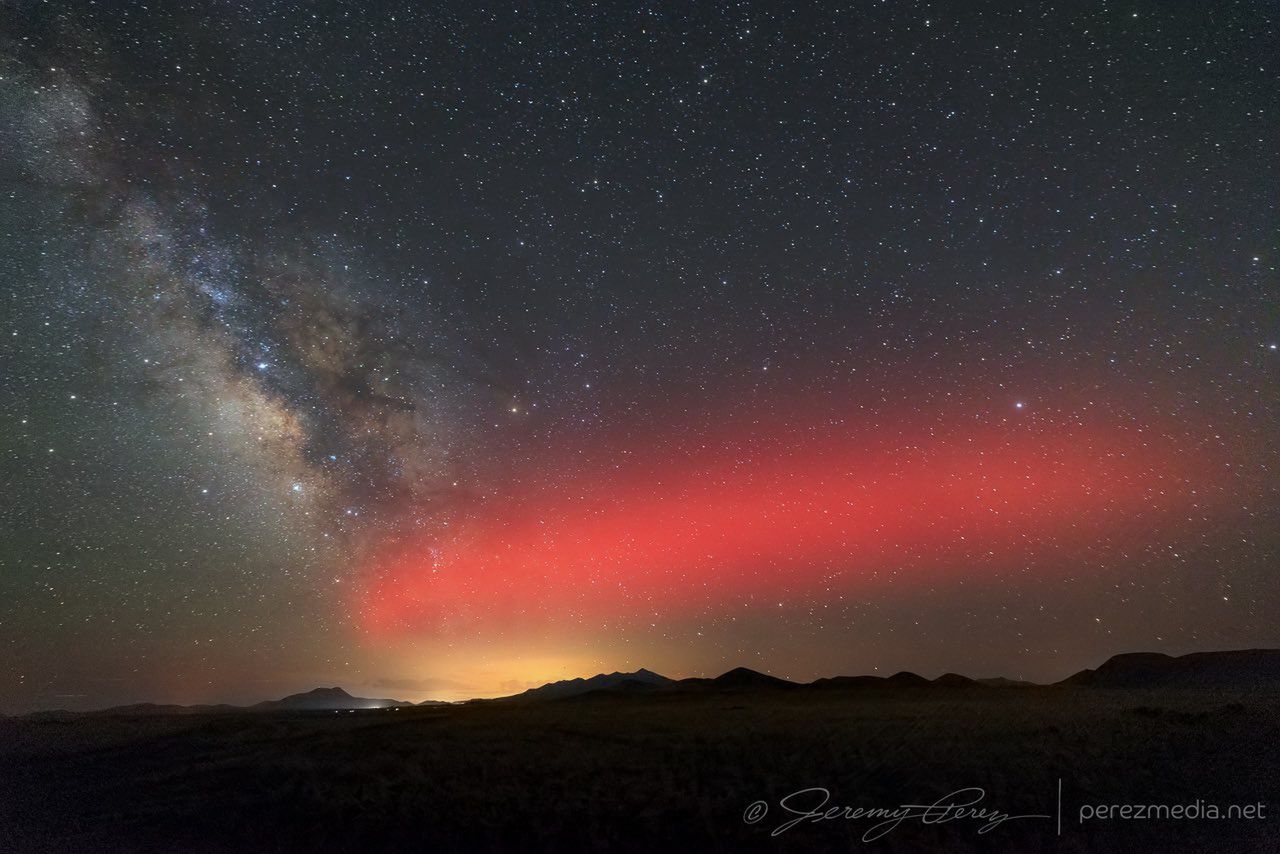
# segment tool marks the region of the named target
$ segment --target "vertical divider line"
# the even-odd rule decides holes
[[[1058,777],[1057,796],[1057,835],[1061,837],[1062,829],[1062,778]]]

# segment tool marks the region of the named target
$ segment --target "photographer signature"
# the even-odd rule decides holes
[[[944,796],[929,804],[901,804],[895,807],[859,807],[831,805],[831,793],[824,787],[811,787],[794,792],[780,799],[777,806],[790,816],[771,831],[771,836],[778,836],[801,824],[837,820],[870,820],[877,821],[862,835],[862,841],[869,842],[879,839],[894,831],[904,822],[918,822],[922,825],[936,825],[959,821],[978,822],[977,834],[985,834],[1007,821],[1034,818],[1049,819],[1051,815],[1037,814],[1016,815],[980,805],[987,793],[980,787],[962,788]],[[742,817],[747,824],[757,824],[769,814],[769,804],[759,799],[748,806]]]

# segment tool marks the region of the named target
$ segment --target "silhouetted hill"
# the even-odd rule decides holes
[[[891,676],[885,680],[885,685],[891,687],[926,687],[931,684],[928,680],[914,673],[906,671],[902,671]]]
[[[906,670],[886,677],[868,675],[821,678],[804,685],[739,666],[715,678],[695,677],[674,681],[642,669],[634,674],[616,673],[553,683],[519,694],[520,699],[549,699],[590,694],[676,693],[711,690],[751,691],[785,688],[803,688],[820,691],[870,689],[888,692],[949,689],[1037,688],[1034,683],[1000,677],[976,679],[950,672],[931,680]],[[1114,656],[1095,670],[1085,670],[1057,684],[1061,686],[1101,687],[1246,687],[1268,683],[1280,683],[1280,650],[1244,650],[1227,652],[1197,653],[1176,658],[1157,653],[1133,653]]]
[[[588,678],[578,678],[550,683],[524,692],[509,699],[531,700],[536,699],[558,699],[598,692],[615,692],[636,693],[654,690],[675,684],[673,680],[643,668],[631,673],[614,672],[609,674],[601,674]]]
[[[399,706],[413,706],[413,703],[391,699],[378,699],[354,697],[338,686],[328,688],[317,688],[307,692],[290,695],[278,700],[260,702],[249,708],[256,710],[337,710],[389,708]]]
[[[1280,683],[1280,650],[1254,649],[1233,651],[1196,653],[1175,657],[1159,653],[1128,653],[1114,656],[1095,669],[1082,671],[1057,684],[1062,685],[1111,688],[1179,687],[1184,688],[1207,687],[1252,687]]]
[[[739,666],[715,678],[693,677],[680,680],[673,687],[679,691],[726,690],[738,691],[760,689],[794,688],[800,687],[798,683],[792,682]]]
[[[711,680],[713,685],[720,688],[733,689],[783,688],[796,688],[799,684],[781,678],[762,673],[743,667],[737,667]]]
[[[986,678],[979,678],[975,680],[978,684],[990,687],[1037,687],[1037,683],[1021,680],[1011,679],[1004,677],[990,677]]]
[[[859,676],[841,676],[820,678],[810,683],[807,687],[818,689],[841,689],[864,688],[879,686],[886,682],[883,677],[871,675],[863,675]]]

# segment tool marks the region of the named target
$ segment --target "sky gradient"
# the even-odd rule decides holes
[[[713,675],[740,664],[794,679],[903,670],[1053,680],[1122,652],[1280,646],[1280,494],[1277,489],[1280,346],[1280,9],[1265,3],[857,4],[780,9],[767,4],[525,6],[270,3],[0,4],[0,712],[158,702],[252,701],[322,685],[413,700],[503,695],[553,679],[644,667],[672,676]]]

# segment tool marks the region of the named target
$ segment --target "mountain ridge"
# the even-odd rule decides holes
[[[298,710],[331,711],[358,709],[404,707],[415,705],[411,702],[386,698],[365,698],[353,696],[339,686],[315,688],[309,691],[292,694],[278,700],[270,700],[262,701],[247,708],[258,710]]]
[[[1113,655],[1097,668],[1082,670],[1055,685],[1100,688],[1169,687],[1218,687],[1240,684],[1280,683],[1280,649],[1250,649],[1192,653],[1176,656],[1152,652],[1136,652]]]
[[[967,691],[1176,688],[1194,689],[1217,688],[1249,689],[1269,685],[1280,687],[1280,649],[1258,648],[1190,653],[1179,656],[1150,652],[1123,653],[1112,656],[1096,668],[1085,669],[1055,683],[1035,683],[1001,677],[973,678],[950,672],[931,680],[906,670],[886,677],[871,675],[822,677],[803,684],[740,666],[715,677],[672,679],[645,668],[551,682],[507,697],[463,702],[478,703],[550,701],[594,697],[701,693],[873,691],[878,692]],[[144,702],[81,712],[54,710],[29,712],[19,717],[53,719],[91,715],[139,715],[349,711],[456,705],[445,701],[427,700],[417,703],[397,699],[355,697],[339,686],[317,688],[246,706],[223,704],[181,705]]]

